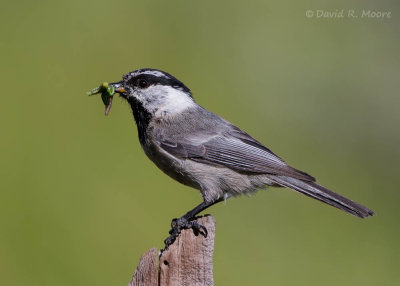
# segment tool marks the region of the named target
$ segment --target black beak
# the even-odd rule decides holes
[[[108,85],[114,87],[115,91],[116,92],[121,94],[125,92],[126,91],[124,87],[123,88],[122,80],[121,82],[111,83]]]

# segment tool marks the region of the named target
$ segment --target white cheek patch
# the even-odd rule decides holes
[[[155,85],[148,88],[145,92],[146,92],[147,104],[148,109],[154,111],[156,117],[160,117],[177,114],[183,111],[188,108],[192,107],[196,105],[193,100],[189,95],[182,91],[174,88],[170,86],[159,85]]]

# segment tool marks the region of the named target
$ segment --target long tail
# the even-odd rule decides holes
[[[361,205],[334,192],[322,186],[310,181],[304,181],[290,177],[284,176],[270,176],[270,179],[280,186],[286,187],[304,194],[318,200],[340,209],[345,211],[353,215],[358,217],[363,218],[374,215],[374,212],[366,207]]]

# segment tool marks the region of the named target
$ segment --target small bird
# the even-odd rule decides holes
[[[137,126],[139,141],[145,153],[161,170],[174,179],[183,184],[199,190],[204,201],[181,217],[172,221],[170,235],[165,241],[166,247],[172,244],[182,229],[192,228],[197,233],[207,236],[207,230],[195,220],[196,214],[217,203],[242,194],[249,194],[268,186],[289,188],[361,218],[372,216],[373,211],[316,183],[316,179],[304,172],[292,167],[266,147],[248,134],[229,122],[202,107],[196,103],[189,88],[171,74],[155,69],[144,68],[136,70],[124,75],[122,81],[109,84],[123,98],[130,104]]]

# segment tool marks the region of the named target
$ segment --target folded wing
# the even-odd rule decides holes
[[[185,138],[170,140],[166,139],[160,140],[160,147],[173,155],[184,159],[188,159],[206,164],[219,165],[233,169],[238,172],[260,174],[267,174],[284,176],[288,176],[306,181],[316,181],[313,177],[303,172],[291,167],[267,148],[259,143],[255,139],[243,132],[234,130],[236,131],[229,134],[203,134],[192,135],[191,138]]]

